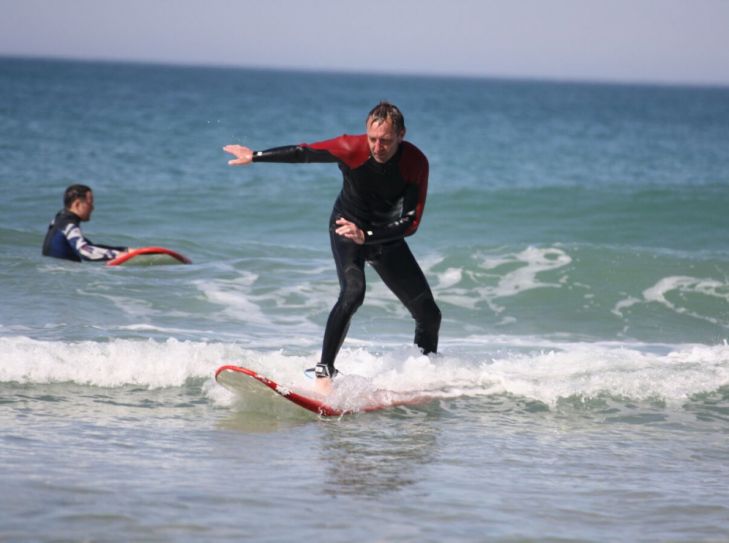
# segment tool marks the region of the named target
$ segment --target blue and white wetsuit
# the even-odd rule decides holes
[[[91,243],[90,239],[85,238],[80,228],[81,217],[70,211],[66,209],[59,211],[50,224],[44,241],[42,255],[79,262],[84,261],[103,261],[112,260],[128,249],[124,247],[115,247]]]

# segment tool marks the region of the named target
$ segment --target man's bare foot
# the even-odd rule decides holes
[[[332,387],[332,379],[327,377],[317,377],[315,380],[314,390],[318,393],[323,395],[327,395],[331,393]]]

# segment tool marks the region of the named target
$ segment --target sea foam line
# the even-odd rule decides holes
[[[337,365],[344,374],[365,378],[374,389],[404,393],[429,391],[434,397],[478,396],[510,394],[554,405],[562,398],[610,395],[640,400],[660,399],[677,404],[698,393],[715,391],[729,385],[729,345],[669,345],[653,346],[624,343],[564,343],[514,338],[484,338],[461,344],[444,344],[444,354],[426,358],[414,346],[375,346],[370,344],[342,349]],[[212,380],[216,367],[228,364],[243,365],[270,377],[285,386],[304,383],[303,369],[316,363],[319,351],[315,346],[300,355],[269,349],[250,349],[238,344],[169,340],[162,341],[117,339],[106,342],[83,341],[79,342],[43,341],[18,336],[0,338],[0,382],[35,384],[67,382],[104,387],[134,385],[152,388],[183,386],[190,378],[206,381],[206,391],[217,389]]]
[[[692,309],[685,299],[691,296],[699,296],[709,299],[729,303],[729,284],[709,278],[699,278],[687,276],[669,276],[661,279],[652,286],[642,291],[642,298],[630,297],[618,302],[613,309],[612,313],[622,318],[625,310],[638,304],[645,303],[656,303],[662,305],[675,313],[685,315],[725,327],[729,327],[729,321],[702,314]],[[677,300],[669,299],[669,295]]]

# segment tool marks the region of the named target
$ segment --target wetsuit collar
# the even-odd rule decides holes
[[[78,225],[81,221],[81,217],[75,213],[64,207],[59,213],[58,211],[57,218],[62,217],[66,217],[73,222]]]
[[[377,162],[371,152],[369,158],[370,163],[374,166],[380,171],[384,171],[389,168],[393,164],[398,164],[399,160],[402,153],[402,142],[401,142],[396,152],[387,162],[383,163]]]

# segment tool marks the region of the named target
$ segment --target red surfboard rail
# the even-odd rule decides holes
[[[383,391],[384,395],[374,399],[370,399],[363,404],[353,407],[339,408],[328,404],[322,399],[313,398],[292,390],[250,369],[233,365],[226,365],[216,369],[215,378],[218,383],[232,391],[236,391],[235,382],[231,381],[226,382],[226,378],[235,375],[242,375],[252,379],[269,388],[280,396],[301,407],[319,415],[329,417],[362,412],[371,412],[400,406],[417,405],[429,402],[433,399],[429,394],[422,393],[408,394],[400,394]]]
[[[322,416],[340,416],[346,412],[332,407],[316,399],[304,396],[281,386],[267,377],[260,375],[254,371],[243,367],[232,365],[227,365],[218,368],[215,374],[216,381],[220,382],[219,376],[226,372],[237,372],[248,376],[268,387],[276,393],[297,405]]]
[[[190,264],[191,262],[188,258],[181,254],[169,249],[162,247],[144,247],[135,249],[121,255],[114,259],[107,262],[106,266],[117,266],[124,263],[137,256],[142,255],[167,255],[185,264]]]

